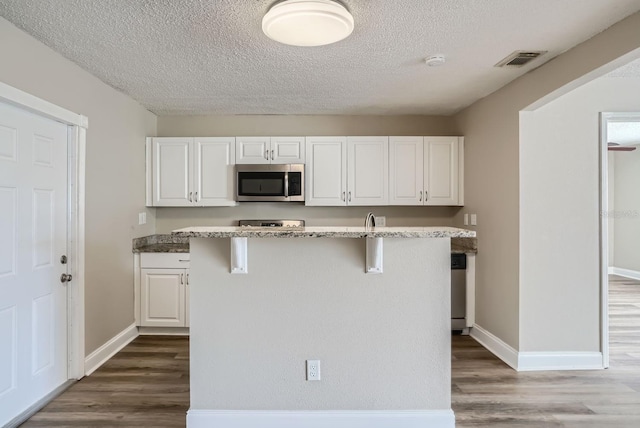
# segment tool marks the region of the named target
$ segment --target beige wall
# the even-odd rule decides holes
[[[449,292],[450,269],[448,265],[450,244],[448,239],[384,239],[384,274],[365,275],[365,240],[342,238],[248,238],[248,275],[229,275],[229,239],[192,239],[190,276],[191,322],[191,411],[196,410],[449,410],[451,406]],[[309,383],[305,379],[306,359],[320,359],[322,381]]]
[[[86,289],[85,293],[86,317],[86,353],[90,353],[133,323],[133,258],[131,252],[131,238],[153,233],[155,229],[154,211],[144,208],[144,137],[156,134],[156,117],[131,98],[115,90],[15,27],[0,17],[0,81],[89,118],[89,127],[87,135],[86,174]],[[147,224],[139,227],[137,213],[147,211]]]
[[[380,135],[458,135],[454,118],[444,116],[366,116],[306,115],[238,115],[236,116],[163,116],[158,119],[158,136],[168,137],[187,136],[201,137],[206,136],[306,136],[347,135],[352,136],[361,135],[365,136]]]
[[[520,351],[600,351],[600,279],[600,194],[600,111],[640,111],[640,78],[600,78],[583,86],[537,110],[522,114],[520,143],[521,261]],[[637,189],[640,184],[640,174],[635,163],[635,183],[621,184],[621,163],[632,159],[620,156],[616,161],[617,185],[622,187],[616,193],[619,205],[630,210],[638,209],[640,202]],[[640,217],[624,222],[626,232],[632,234],[626,239],[619,233],[619,248],[631,243],[629,259],[638,260],[640,228]],[[623,219],[616,219],[616,227],[622,230]],[[555,330],[561,334],[549,334]],[[626,199],[629,205],[622,203]]]
[[[528,341],[521,325],[521,313],[544,315],[549,307],[525,300],[520,266],[523,260],[521,234],[530,229],[544,236],[539,223],[529,221],[532,217],[522,211],[520,199],[523,195],[520,162],[526,161],[520,151],[519,112],[523,110],[534,110],[614,68],[637,57],[636,49],[640,46],[640,13],[636,13],[589,40],[529,73],[466,109],[457,115],[458,127],[465,139],[465,209],[456,215],[455,223],[461,224],[462,212],[478,213],[477,299],[476,323],[518,351],[524,343],[528,350],[537,349],[539,344]],[[562,244],[562,236],[548,236],[547,247]],[[536,268],[543,272],[554,273],[554,265],[542,264]],[[573,305],[572,294],[568,293],[561,298],[568,305]],[[577,332],[571,331],[564,334],[567,338]],[[558,296],[546,295],[546,301]]]
[[[615,158],[615,202],[613,206],[614,228],[614,261],[612,265],[619,268],[640,272],[640,153],[640,149],[632,152],[611,152]],[[636,95],[637,105],[633,111],[640,111],[640,99]],[[638,79],[635,94],[640,94],[640,79]]]
[[[193,136],[312,135],[458,135],[453,118],[441,116],[248,116],[181,116],[159,117],[158,122],[158,136]],[[239,207],[225,208],[156,208],[157,233],[166,233],[178,228],[199,225],[233,225],[236,220],[261,218],[274,219],[305,219],[308,225],[320,226],[329,225],[361,225],[368,211],[372,211],[377,215],[387,216],[387,224],[391,226],[411,226],[452,225],[452,219],[461,208],[452,207],[306,207],[302,204],[288,204],[242,203]]]

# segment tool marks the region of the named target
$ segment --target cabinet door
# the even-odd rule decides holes
[[[231,137],[223,138],[194,138],[194,170],[193,178],[194,204],[198,206],[232,206],[236,205],[234,194],[235,138]]]
[[[305,137],[271,137],[271,146],[270,159],[272,164],[296,164],[305,163]]]
[[[348,181],[347,201],[348,205],[388,205],[388,137],[347,137],[348,147]]]
[[[306,137],[305,194],[305,205],[314,206],[341,206],[346,205],[346,168],[347,150],[346,137]]]
[[[192,206],[191,179],[192,157],[191,152],[192,138],[152,138],[152,190],[152,206]]]
[[[236,137],[236,164],[270,164],[270,152],[271,146],[270,141],[270,137]]]
[[[389,205],[423,205],[424,201],[423,176],[423,137],[390,137],[389,142]]]
[[[459,202],[458,198],[459,194],[459,185],[458,176],[459,172],[458,147],[458,137],[425,137],[424,142],[424,173],[425,205],[457,205]]]
[[[141,269],[141,319],[140,326],[168,327],[183,327],[185,324],[185,288],[186,274],[185,269]]]

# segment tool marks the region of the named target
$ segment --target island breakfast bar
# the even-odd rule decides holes
[[[455,427],[455,419],[451,406],[450,383],[450,237],[475,237],[474,231],[445,227],[394,228],[332,227],[305,227],[290,229],[223,227],[194,227],[174,231],[175,236],[190,237],[190,361],[191,405],[187,417],[187,428],[214,427],[309,427],[313,428],[336,427]],[[319,360],[319,380],[307,380],[307,360]],[[380,269],[370,269],[372,263]]]

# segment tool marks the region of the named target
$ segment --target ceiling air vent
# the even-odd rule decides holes
[[[531,61],[546,53],[548,51],[516,51],[511,54],[499,62],[494,66],[499,67],[521,67],[527,64]]]

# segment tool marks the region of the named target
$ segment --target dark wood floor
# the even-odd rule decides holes
[[[139,336],[91,375],[76,383],[21,426],[22,427],[186,427],[186,412],[189,406],[189,346],[187,337],[171,336]]]
[[[611,368],[607,370],[561,372],[537,372],[517,373],[487,351],[468,336],[454,336],[452,358],[452,400],[458,427],[590,427],[625,428],[640,427],[640,282],[611,276],[610,299]],[[188,338],[140,336],[92,375],[78,382],[25,423],[22,427],[184,427],[186,411],[189,405]]]

